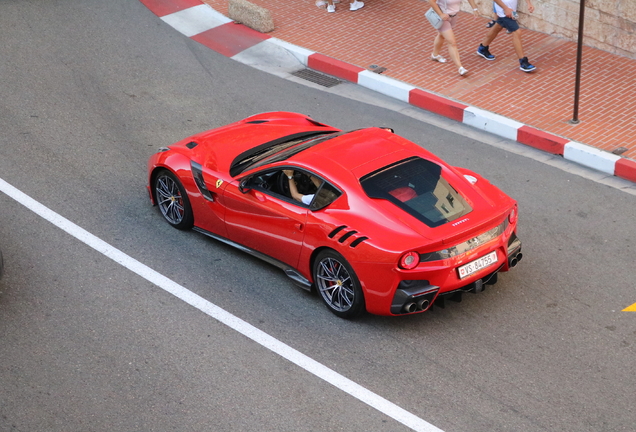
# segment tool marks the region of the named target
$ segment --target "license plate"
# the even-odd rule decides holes
[[[496,251],[493,251],[488,254],[467,264],[462,266],[458,268],[458,271],[460,279],[466,278],[474,273],[495,263],[498,261]]]

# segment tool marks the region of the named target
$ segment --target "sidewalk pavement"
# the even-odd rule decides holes
[[[291,49],[309,68],[360,84],[422,108],[574,161],[608,174],[636,182],[636,122],[632,114],[636,109],[636,61],[589,47],[583,48],[579,117],[580,124],[572,125],[577,43],[522,28],[524,52],[538,69],[531,74],[520,71],[510,36],[503,31],[489,47],[497,57],[495,61],[487,61],[476,54],[476,49],[486,33],[488,19],[460,12],[455,33],[463,65],[470,73],[460,77],[445,48],[441,54],[449,60],[444,65],[430,60],[435,32],[424,17],[429,2],[414,0],[365,0],[365,7],[356,11],[349,11],[348,0],[341,0],[334,14],[315,6],[314,0],[281,4],[258,0],[249,0],[254,4],[270,10],[276,29],[266,35],[234,23],[228,17],[228,0],[139,0],[157,15],[191,38],[225,55],[231,57],[265,40],[274,41]],[[381,75],[369,71],[376,67],[387,68]],[[213,9],[209,18],[202,8],[207,6]],[[208,25],[202,23],[206,20],[217,21]],[[198,23],[183,23],[189,19]],[[523,28],[523,14],[519,21]]]

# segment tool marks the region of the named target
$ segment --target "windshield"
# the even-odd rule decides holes
[[[362,188],[369,197],[388,200],[431,227],[436,227],[455,220],[469,213],[472,209],[466,201],[441,175],[441,166],[418,157],[413,157],[383,168],[367,175],[361,179]]]
[[[290,149],[300,143],[305,143],[300,150],[283,153],[287,156],[280,158],[276,157],[276,160],[283,160],[290,156],[311,146],[330,138],[336,134],[332,132],[317,132],[305,132],[284,137],[260,145],[250,149],[236,157],[232,163],[230,169],[230,175],[234,177],[246,170],[263,164],[272,161],[269,157],[278,153],[286,149]]]
[[[341,132],[337,133],[333,133],[326,135],[322,135],[316,138],[305,141],[300,140],[282,150],[280,148],[275,152],[269,152],[249,166],[251,168],[255,168],[266,164],[285,160],[305,150],[334,137],[344,134],[346,132]]]

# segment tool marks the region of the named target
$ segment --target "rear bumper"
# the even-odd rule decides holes
[[[507,271],[516,266],[522,258],[521,248],[522,244],[520,239],[513,232],[505,242],[485,247],[468,256],[431,263],[424,263],[414,270],[406,271],[394,268],[385,270],[393,276],[386,278],[380,277],[379,269],[376,263],[373,272],[375,276],[371,278],[372,284],[365,284],[365,297],[368,312],[383,315],[400,315],[424,312],[429,309],[435,304],[443,305],[444,299],[461,300],[461,294],[467,292],[477,293],[483,291],[486,285],[495,285],[498,273]],[[497,262],[482,269],[465,278],[460,278],[458,268],[491,252],[496,250]],[[388,291],[382,292],[378,290],[381,285],[391,287]],[[361,282],[366,279],[361,277]]]

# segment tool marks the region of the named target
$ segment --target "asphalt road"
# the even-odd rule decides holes
[[[62,2],[0,1],[0,76],[0,178],[126,254],[313,359],[446,432],[537,431],[633,431],[636,420],[636,314],[620,311],[635,302],[634,271],[636,197],[599,181],[595,173],[401,105],[344,83],[327,92],[271,75],[216,54],[174,31],[135,0],[69,0]],[[146,160],[154,150],[196,132],[232,122],[255,113],[279,110],[297,111],[344,129],[386,124],[454,164],[478,171],[518,200],[525,260],[483,293],[429,313],[399,318],[366,316],[356,321],[344,321],[330,314],[317,297],[296,288],[278,269],[198,234],[171,229],[148,202],[145,186]],[[0,431],[404,431],[406,426],[300,368],[175,297],[74,238],[0,192],[0,240],[6,271],[0,283]]]

